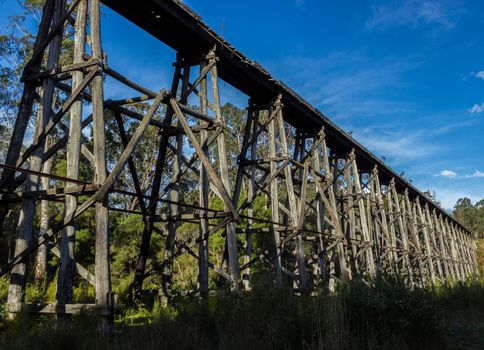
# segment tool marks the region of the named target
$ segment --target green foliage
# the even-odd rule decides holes
[[[472,202],[469,198],[460,198],[454,207],[454,210],[452,214],[453,217],[475,233],[477,237],[484,238],[484,199],[479,201],[474,204]]]
[[[81,282],[80,280],[78,285],[74,286],[73,291],[73,302],[76,303],[94,303],[95,299],[95,291],[94,286],[93,286],[87,282],[82,280]]]
[[[355,282],[341,289],[333,296],[301,297],[293,296],[290,290],[272,288],[267,285],[259,285],[250,296],[238,297],[232,296],[210,298],[205,301],[195,298],[182,298],[170,307],[163,307],[158,301],[150,306],[140,304],[127,309],[116,320],[116,331],[108,337],[95,336],[95,323],[91,316],[85,315],[74,318],[70,324],[59,326],[49,318],[33,319],[21,314],[16,321],[4,324],[5,330],[0,333],[0,343],[9,349],[56,349],[60,348],[81,349],[102,348],[121,349],[267,349],[478,349],[484,346],[482,334],[484,330],[484,284],[482,280],[469,281],[457,286],[444,285],[428,290],[410,290],[400,283],[387,280],[369,286]]]
[[[146,297],[143,303],[134,304],[129,295],[137,260],[144,224],[140,215],[124,215],[112,211],[110,215],[111,265],[113,289],[124,309],[116,321],[119,332],[108,338],[96,337],[93,319],[85,315],[75,318],[71,324],[61,328],[50,316],[37,318],[21,313],[14,322],[6,322],[4,307],[0,302],[0,344],[8,349],[101,348],[127,349],[150,348],[216,348],[220,349],[275,348],[290,349],[311,348],[392,348],[408,349],[424,347],[445,348],[448,344],[448,328],[454,327],[455,316],[467,311],[482,323],[483,303],[484,299],[482,281],[471,281],[454,286],[444,285],[432,290],[409,290],[397,282],[379,282],[371,286],[354,283],[338,291],[336,295],[312,298],[292,296],[292,290],[274,289],[272,285],[272,273],[267,267],[253,266],[251,272],[253,293],[247,297],[219,297],[201,301],[196,298],[177,297],[170,307],[162,306],[162,299],[155,296]],[[22,0],[24,16],[13,17],[5,33],[0,35],[0,162],[5,153],[7,136],[15,118],[21,91],[18,83],[23,66],[31,54],[33,37],[24,27],[25,15],[38,19],[43,0]],[[221,110],[227,123],[226,148],[231,179],[235,178],[245,123],[246,111],[227,103]],[[149,194],[157,155],[153,148],[159,141],[159,129],[149,126],[132,157],[138,171],[143,192]],[[95,226],[94,209],[89,209],[76,220],[76,260],[92,272],[94,268]],[[149,277],[145,280],[144,289],[159,290],[161,282],[161,262],[167,258],[166,237],[153,232],[148,265]],[[196,289],[198,268],[195,258],[186,253],[175,260],[173,268],[173,290],[178,291]],[[28,283],[25,300],[32,302],[55,302],[58,260],[51,258],[49,264],[49,273],[43,285]],[[473,205],[469,199],[460,199],[452,215],[479,234],[484,235],[484,200]],[[118,134],[118,126],[113,116],[106,112],[107,165],[111,170],[124,148]],[[270,227],[271,214],[265,195],[256,197],[251,207],[253,216],[258,219],[253,225],[254,229]],[[198,205],[198,177],[189,172],[179,184],[180,196],[185,203]],[[209,240],[210,262],[221,267],[226,239],[223,228],[211,235]],[[73,288],[74,303],[93,303],[95,298],[94,287],[76,276]],[[198,223],[183,222],[176,230],[177,240],[192,242],[199,236]],[[139,211],[138,200],[112,193],[109,206]],[[253,251],[270,250],[273,246],[273,236],[266,234],[254,235]],[[71,28],[66,31],[61,58],[63,65],[72,62],[72,46]],[[65,151],[61,150],[54,159],[54,174],[65,177],[67,169]],[[124,171],[116,183],[117,188],[133,191],[133,179],[128,171]],[[92,166],[84,159],[80,160],[80,180],[93,181]],[[50,208],[51,224],[63,221],[64,212],[62,204],[52,204]],[[212,210],[223,211],[223,202],[212,193],[209,206]],[[0,281],[0,300],[6,300],[9,280],[4,276]],[[139,123],[129,120],[122,120],[128,139]],[[210,287],[224,288],[218,275],[210,269]],[[162,177],[162,184],[167,184],[174,172],[169,161]],[[148,104],[139,102],[128,107],[140,113],[146,112]],[[314,217],[304,223],[309,230],[315,226]],[[0,237],[2,253],[7,251],[5,237]],[[161,203],[158,209],[161,214],[167,214],[167,205]],[[237,228],[246,229],[247,219],[243,217]],[[238,206],[245,202],[246,182]],[[164,223],[156,223],[160,231],[167,231]],[[84,140],[84,144],[92,149],[92,140]],[[160,120],[164,112],[161,108],[155,119]],[[56,96],[57,104],[62,103],[64,96]],[[78,202],[83,203],[88,196],[80,196]],[[281,185],[281,198],[285,196],[285,188]],[[215,226],[223,220],[210,220]],[[269,115],[261,115],[263,123]],[[246,235],[238,235],[243,243]],[[58,180],[56,186],[66,186]],[[217,170],[218,164],[214,160],[213,167]],[[192,212],[182,208],[181,213]]]
[[[45,302],[46,296],[45,289],[41,286],[37,284],[29,284],[26,288],[25,295],[25,299],[29,302],[38,303]]]
[[[0,279],[0,300],[6,300],[8,292],[9,281],[7,277],[8,276],[2,276]]]

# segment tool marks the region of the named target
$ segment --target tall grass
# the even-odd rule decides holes
[[[371,286],[355,282],[341,289],[333,296],[303,297],[293,296],[289,290],[261,286],[248,296],[233,296],[210,298],[204,302],[195,298],[185,298],[177,300],[169,307],[160,307],[159,303],[154,303],[151,307],[143,306],[128,309],[117,318],[115,330],[111,335],[103,337],[96,332],[95,317],[87,315],[77,316],[69,325],[59,326],[53,318],[20,314],[15,321],[5,324],[0,334],[0,348],[5,349],[227,349],[233,350],[242,349],[484,349],[484,282],[477,280],[455,285],[444,285],[428,290],[408,290],[399,281],[377,281]]]

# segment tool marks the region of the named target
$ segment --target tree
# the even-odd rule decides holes
[[[25,63],[30,56],[34,38],[32,34],[25,28],[25,16],[15,16],[11,17],[4,34],[0,34],[0,161],[4,161],[10,133],[11,133],[17,112],[17,108],[22,90],[22,86],[19,82],[23,67]]]
[[[484,238],[484,199],[479,201],[473,206],[471,199],[465,197],[459,199],[454,206],[454,210],[452,214],[453,217],[475,233],[479,237]]]

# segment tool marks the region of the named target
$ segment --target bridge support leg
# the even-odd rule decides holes
[[[56,302],[62,305],[72,303],[72,289],[75,259],[75,247],[76,225],[74,221],[66,226],[62,233],[61,240],[61,254],[59,268],[57,288]],[[82,100],[77,100],[71,107],[70,114],[69,133],[67,147],[66,177],[78,180],[79,176],[82,123]],[[86,41],[87,1],[83,0],[79,3],[77,10],[75,27],[74,48],[74,56],[73,63],[82,63],[84,58]],[[70,194],[65,196],[65,215],[70,217],[77,209],[78,199],[77,194]],[[84,79],[84,75],[82,71],[74,71],[72,74],[72,94],[78,88]]]
[[[253,142],[252,145],[248,146],[251,137],[257,133],[258,129],[260,111],[257,110],[252,100],[249,100],[249,104],[242,148],[239,158],[239,167],[237,175],[237,184],[242,183],[245,170],[245,163],[247,159],[247,152],[250,148],[250,158],[251,164],[249,170],[250,177],[247,181],[247,198],[253,198],[255,193],[256,181],[256,170],[254,162],[257,156],[257,141]],[[253,243],[253,234],[254,222],[253,217],[255,213],[251,206],[247,211],[246,238],[244,260],[244,266],[248,265],[251,259]],[[250,266],[247,266],[242,272],[242,277],[243,287],[245,291],[251,290],[250,281]]]
[[[48,123],[50,118],[54,96],[54,78],[48,78],[43,81],[41,111],[36,122],[36,129],[34,137],[34,143],[38,143],[38,146],[31,156],[29,164],[29,169],[36,172],[40,171],[42,166],[42,161],[45,144],[45,139],[39,142],[36,142]],[[35,212],[35,198],[28,198],[23,201],[18,224],[18,237],[15,247],[15,255],[19,254],[29,246],[32,239],[33,231],[33,223]],[[23,302],[27,275],[27,262],[22,262],[14,267],[11,274],[8,295],[8,303],[19,305]],[[58,63],[62,41],[62,31],[50,41],[47,62],[47,68],[52,69],[56,67]],[[53,18],[53,22],[56,23],[61,20],[65,10],[65,0],[56,0]],[[26,191],[38,191],[39,176],[31,174],[27,176],[27,180],[25,186]],[[23,102],[30,104],[29,110],[21,110],[17,121],[22,124],[21,119],[25,117],[27,122],[30,115],[31,104],[26,101]],[[17,150],[16,137],[10,145],[12,156],[14,152],[18,157],[19,146]],[[30,92],[30,86],[26,86],[25,94],[30,95],[34,91]],[[6,179],[6,173],[2,175]],[[18,146],[22,145],[21,140]]]
[[[401,203],[403,203],[399,197],[395,186],[395,182],[393,178],[392,178],[389,185],[390,201],[395,212],[400,241],[399,250],[401,252],[400,257],[401,262],[400,266],[400,270],[404,277],[405,275],[407,282],[410,286],[414,286],[414,273],[410,258],[409,234],[407,220],[405,216],[405,210]]]
[[[198,252],[199,256],[198,263],[199,269],[198,280],[201,297],[207,297],[209,292],[209,268],[208,264],[209,260],[209,240],[203,238],[209,233],[209,220],[205,217],[200,218]],[[200,206],[207,208],[209,207],[209,180],[207,172],[201,163],[199,169],[200,173],[199,178],[199,196]],[[208,113],[207,78],[204,76],[200,83],[199,95],[200,111],[203,115]],[[204,151],[205,156],[209,157],[207,141],[208,137],[208,132],[205,130],[200,130],[200,143]],[[205,60],[200,63],[200,75],[207,65]],[[203,121],[199,121],[199,125],[203,125]],[[205,212],[201,212],[201,214],[207,214],[206,210]]]
[[[317,137],[314,138],[313,143],[313,167],[311,173],[314,179],[316,190],[316,203],[317,225],[317,231],[321,232],[317,235],[317,259],[319,266],[319,272],[321,280],[321,287],[324,292],[328,291],[330,280],[330,276],[329,265],[331,252],[327,250],[328,241],[326,238],[326,234],[329,230],[325,221],[326,209],[321,194],[317,189],[321,189],[324,184],[321,179],[321,175],[317,176],[314,169],[318,172],[325,173],[321,164],[319,145],[324,142],[324,136],[325,138],[324,130],[321,130]]]
[[[113,297],[111,287],[110,262],[110,240],[108,199],[106,194],[95,204],[96,232],[95,256],[96,296],[96,304],[102,305],[111,311],[109,316],[100,318],[99,329],[102,332],[107,332],[113,324],[112,308],[113,306]],[[107,178],[105,139],[104,100],[103,78],[102,74],[97,74],[91,82],[93,117],[94,159],[95,165],[95,183],[101,185],[105,183]],[[100,17],[100,5],[99,0],[91,0],[90,17],[90,32],[92,53],[92,57],[101,61],[103,60],[103,52],[101,46]]]
[[[154,223],[155,216],[159,201],[162,177],[164,173],[170,137],[166,130],[159,130],[160,137],[154,174],[151,187],[151,194],[147,210],[148,215],[145,220],[138,259],[136,266],[134,281],[132,286],[135,298],[140,299],[142,292],[142,287],[145,276],[146,267],[150,249],[150,244]],[[177,95],[181,73],[181,66],[176,64],[171,89],[171,96]],[[172,122],[174,112],[171,106],[167,106],[163,123],[169,126]]]
[[[400,178],[390,179],[391,172],[323,118],[304,118],[288,114],[306,110],[304,104],[293,105],[294,96],[280,84],[265,83],[276,88],[252,91],[245,125],[225,112],[221,104],[219,75],[226,76],[238,69],[238,53],[227,60],[226,52],[233,50],[219,40],[209,52],[193,52],[193,56],[177,55],[171,91],[152,91],[135,83],[109,67],[101,46],[100,17],[100,0],[75,0],[66,9],[66,0],[47,0],[32,56],[22,78],[25,84],[20,108],[0,181],[0,225],[11,203],[21,203],[15,255],[0,272],[0,277],[11,271],[8,295],[9,311],[18,311],[24,301],[28,260],[39,246],[39,276],[45,277],[46,249],[60,258],[56,303],[46,308],[63,319],[71,310],[74,271],[95,286],[95,309],[103,309],[98,328],[104,333],[113,326],[113,299],[110,271],[109,209],[142,217],[144,226],[133,285],[136,298],[142,295],[143,282],[149,275],[151,283],[161,277],[161,287],[168,298],[174,296],[178,275],[175,260],[185,253],[190,255],[188,261],[198,264],[198,289],[186,293],[199,293],[205,299],[209,294],[211,273],[219,274],[230,291],[250,291],[253,286],[254,264],[259,262],[270,265],[270,276],[279,286],[290,280],[296,293],[334,292],[337,283],[345,283],[357,278],[369,279],[389,272],[402,274],[408,285],[425,287],[447,278],[462,281],[477,272],[476,246],[468,232],[417,191]],[[94,208],[95,222],[95,276],[75,261],[76,222],[81,215]],[[149,126],[157,129],[159,140],[155,141],[158,151],[148,163],[146,181],[140,182],[137,158],[133,152]],[[104,101],[104,78],[108,76],[142,95],[131,98]],[[109,117],[117,124],[123,149],[113,167],[105,131]],[[63,35],[68,24],[75,26],[73,64],[61,64]],[[152,263],[147,271],[152,231],[165,239],[164,261]],[[64,204],[64,221],[48,228],[47,200]],[[67,173],[65,177],[51,174],[50,166],[67,144]],[[224,249],[210,251],[213,235],[226,242],[221,267],[209,259]],[[37,112],[33,141],[20,155],[25,133],[33,112]],[[42,201],[39,242],[33,237],[37,200]],[[129,209],[108,201],[111,193],[132,199]],[[93,166],[92,179],[79,181],[80,164]],[[82,141],[87,135],[82,129],[92,124],[92,153]],[[132,103],[154,100],[145,115]],[[92,116],[84,117],[83,103],[92,103]],[[66,184],[64,188],[49,188],[49,179]],[[167,107],[163,119],[155,115],[162,102]],[[124,125],[137,126],[133,135],[128,135]],[[191,81],[194,66],[200,71],[198,77]],[[62,234],[60,249],[52,242]],[[241,247],[243,251],[243,267],[239,265]],[[256,72],[258,67],[249,62],[243,62],[249,66]],[[328,137],[324,133],[322,125],[328,125]],[[238,166],[232,161],[238,151]],[[65,132],[59,139],[55,129]],[[131,174],[121,177],[126,167]],[[194,276],[186,285],[196,284]],[[15,191],[23,183],[25,191]],[[79,203],[79,195],[89,197]],[[185,231],[188,222],[194,229]],[[190,105],[198,100],[198,108]]]
[[[226,236],[230,274],[231,278],[231,289],[235,291],[239,290],[239,279],[238,246],[236,235],[236,224],[235,219],[227,224],[226,231]],[[218,159],[222,184],[226,192],[230,194],[230,183],[224,132],[221,132],[217,138]],[[214,101],[215,119],[223,128],[225,125],[225,121],[222,115],[219,91],[217,67],[215,63],[216,58],[214,54],[209,56],[209,62],[212,61],[211,76],[212,94]],[[224,211],[230,212],[230,204],[224,201]],[[233,208],[237,207],[238,198],[233,198],[231,203]]]

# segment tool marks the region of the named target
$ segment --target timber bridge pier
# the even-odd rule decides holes
[[[137,296],[143,293],[143,283],[154,265],[162,270],[162,292],[169,295],[173,280],[173,263],[183,255],[190,254],[198,276],[197,289],[186,292],[206,297],[212,288],[209,276],[217,275],[233,291],[250,291],[252,271],[262,264],[276,284],[289,283],[297,293],[332,292],[337,285],[356,279],[369,279],[380,274],[398,275],[411,287],[423,287],[447,280],[463,280],[477,273],[476,245],[473,234],[293,91],[220,37],[183,3],[173,0],[103,0],[102,3],[176,51],[171,85],[152,91],[110,67],[102,48],[100,0],[46,0],[31,59],[24,69],[22,99],[0,179],[1,225],[14,221],[15,231],[13,256],[1,270],[1,276],[9,274],[8,310],[16,313],[24,304],[29,264],[34,255],[49,252],[59,260],[56,303],[32,306],[32,311],[43,313],[74,314],[85,308],[95,309],[108,323],[114,311],[110,269],[110,243],[109,214],[113,211],[142,216],[144,225],[132,287]],[[225,82],[249,97],[236,169],[230,168],[226,148],[227,135],[230,131],[221,109],[219,81]],[[94,268],[89,270],[75,260],[76,221],[89,210],[95,218]],[[141,174],[134,161],[134,152],[149,128],[157,128],[157,142],[151,146],[156,155],[156,165],[148,191],[140,185]],[[75,273],[95,287],[95,304],[74,304],[71,296]],[[105,133],[106,118],[112,118],[118,127],[114,132],[125,148],[108,167],[106,153],[110,140]],[[135,91],[136,95],[117,100],[104,99],[104,86],[106,76]],[[63,206],[64,218],[56,222],[34,220],[39,211],[45,210],[52,203]],[[149,254],[152,234],[162,235],[166,252],[164,261],[151,261]],[[222,231],[225,243],[223,264],[211,260],[210,239]],[[53,174],[48,165],[50,160],[61,153],[67,160],[67,174],[63,177]],[[182,183],[189,176],[196,179],[197,199],[184,201]],[[71,33],[74,42],[72,56],[68,63],[60,61],[65,33]],[[198,236],[193,239],[177,236],[177,230],[185,221],[198,226]],[[254,210],[254,203],[263,196],[270,217],[261,218]],[[128,209],[115,205],[119,196],[137,198],[137,206]],[[79,162],[89,165],[93,175],[89,181],[80,179]],[[32,144],[23,148],[29,125],[35,125]],[[219,198],[223,207],[215,211],[208,201],[213,197]],[[262,247],[255,244],[258,235],[264,235],[269,243]],[[130,184],[120,183],[119,178],[123,172],[129,174]],[[132,106],[141,102],[148,106],[141,112]],[[60,105],[55,96],[65,96]]]

